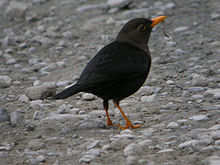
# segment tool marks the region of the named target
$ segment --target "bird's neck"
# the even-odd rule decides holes
[[[140,49],[144,51],[148,54],[150,54],[150,53],[147,42],[145,43],[140,43],[134,40],[125,39],[125,40],[117,38],[116,37],[116,41],[127,43],[134,46],[139,48]]]

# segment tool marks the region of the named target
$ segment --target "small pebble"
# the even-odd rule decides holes
[[[172,122],[170,122],[167,126],[167,128],[171,129],[175,129],[179,127],[178,123]]]
[[[13,127],[22,126],[24,125],[24,120],[21,114],[19,113],[21,112],[15,111],[11,113],[10,114],[10,123]]]
[[[188,119],[196,121],[201,121],[208,120],[208,117],[205,115],[195,115],[197,116],[193,116]]]

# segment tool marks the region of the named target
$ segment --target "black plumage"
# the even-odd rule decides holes
[[[116,40],[103,48],[95,55],[87,65],[83,71],[77,83],[68,88],[54,96],[52,99],[64,99],[75,94],[79,92],[86,92],[91,93],[103,99],[103,105],[106,112],[108,121],[107,125],[112,125],[111,121],[108,114],[108,100],[112,99],[114,103],[119,109],[126,120],[126,126],[124,127],[119,126],[119,128],[125,129],[130,127],[135,129],[141,125],[132,125],[119,106],[119,101],[133,94],[142,86],[146,79],[150,70],[151,62],[151,58],[148,47],[148,41],[150,36],[151,30],[156,24],[160,22],[166,18],[165,16],[161,16],[151,20],[143,18],[137,18],[129,21],[121,30],[116,38]]]

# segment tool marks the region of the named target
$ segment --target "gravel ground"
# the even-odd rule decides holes
[[[65,164],[126,165],[220,165],[220,159],[220,32],[220,4],[218,0],[189,0],[185,1],[171,0],[150,0],[146,1],[138,0],[62,0],[27,0],[17,1],[0,0],[0,7],[0,144],[0,164],[46,164],[61,165]],[[160,15],[167,15],[166,25],[170,38],[168,39],[164,36],[162,26],[158,25],[152,32],[149,45],[153,61],[150,74],[144,85],[137,93],[122,101],[121,106],[133,123],[140,123],[144,125],[137,130],[117,130],[117,128],[106,127],[106,116],[102,106],[102,100],[90,94],[80,93],[65,100],[52,101],[45,99],[69,85],[75,83],[87,62],[105,45],[113,41],[122,26],[131,18],[140,17],[152,18]],[[125,124],[124,119],[117,109],[111,104],[109,114],[114,123]]]

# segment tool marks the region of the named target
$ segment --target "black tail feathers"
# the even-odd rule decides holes
[[[52,97],[52,99],[65,99],[79,92],[80,92],[80,90],[79,85],[75,84],[70,87],[64,90]]]

